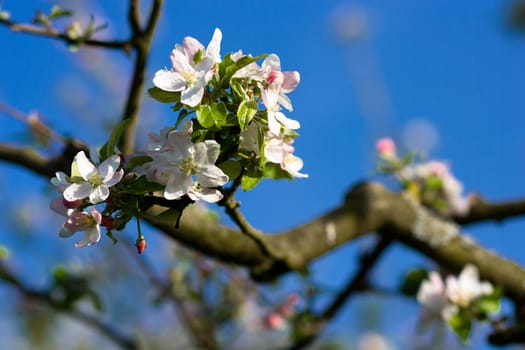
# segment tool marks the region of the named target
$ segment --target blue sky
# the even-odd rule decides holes
[[[150,77],[157,70],[170,65],[169,54],[174,45],[190,34],[207,44],[216,26],[223,31],[222,54],[241,49],[247,54],[278,53],[284,70],[299,70],[302,82],[291,95],[294,111],[287,116],[301,121],[300,137],[296,141],[296,154],[303,158],[309,179],[290,182],[265,182],[252,191],[240,196],[245,213],[255,226],[270,232],[277,232],[308,220],[339,204],[352,183],[371,177],[374,167],[374,140],[391,134],[404,147],[414,144],[424,147],[430,157],[449,161],[456,176],[464,182],[467,192],[477,192],[491,201],[523,197],[523,183],[525,138],[521,137],[524,127],[525,37],[509,31],[506,22],[509,1],[483,0],[475,3],[452,1],[408,1],[272,0],[264,2],[245,0],[203,1],[168,1],[153,44],[148,70]],[[105,134],[93,132],[100,126],[116,120],[129,75],[130,63],[123,54],[70,53],[63,44],[25,35],[15,35],[0,27],[2,53],[0,99],[24,112],[38,110],[60,133],[80,137],[95,146],[104,142]],[[492,249],[525,264],[522,252],[524,220],[516,220],[497,225],[490,224],[467,228],[468,233]],[[109,28],[100,37],[127,37],[125,1],[99,1],[88,4],[98,23],[108,20]],[[313,266],[323,282],[337,285],[354,262],[355,248],[344,248]],[[396,247],[377,271],[378,279],[393,283],[404,268],[421,258]],[[5,199],[31,184],[31,191],[45,188],[45,182],[28,175],[21,184],[19,172],[12,173],[3,164],[0,168],[0,187]],[[168,107],[147,100],[141,113],[143,131],[155,131],[174,118]],[[49,9],[51,1],[25,1],[3,0],[3,7],[12,12],[14,20],[30,20],[34,8]],[[15,142],[23,126],[1,115],[0,142]],[[336,24],[345,19],[347,36],[344,41]],[[84,6],[88,2],[74,1]]]

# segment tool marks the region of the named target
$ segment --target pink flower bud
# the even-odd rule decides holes
[[[137,238],[135,245],[137,249],[138,254],[142,254],[146,248],[147,246],[146,240],[143,238],[139,238],[138,240]]]
[[[275,330],[284,328],[285,324],[285,321],[281,315],[275,312],[271,312],[273,313],[268,314],[265,319],[265,323],[268,328],[273,329]]]
[[[396,152],[396,146],[394,142],[391,138],[380,138],[376,143],[376,149],[380,156],[394,156]]]

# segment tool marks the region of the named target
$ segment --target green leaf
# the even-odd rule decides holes
[[[113,129],[108,140],[102,147],[100,150],[100,160],[101,162],[113,155],[115,151],[115,148],[117,145],[121,136],[131,121],[131,119],[124,119],[117,124]]]
[[[51,10],[51,12],[49,16],[48,17],[49,20],[54,20],[61,17],[71,16],[74,13],[70,10],[64,9],[57,5],[54,5]]]
[[[232,180],[236,178],[241,174],[242,168],[241,164],[237,161],[233,160],[227,160],[217,165],[226,175],[228,175],[229,179]]]
[[[428,189],[439,190],[443,188],[443,184],[441,178],[440,178],[437,176],[430,176],[425,179],[425,185]]]
[[[262,173],[258,174],[259,173],[255,173],[249,174],[251,173],[246,173],[242,175],[241,184],[243,191],[247,191],[254,188],[261,180],[262,178]]]
[[[421,284],[428,276],[428,271],[424,269],[414,269],[409,271],[404,278],[400,287],[400,291],[405,295],[410,296],[415,296],[419,289]]]
[[[162,90],[157,87],[153,87],[149,89],[148,90],[148,95],[154,99],[162,103],[170,103],[179,102],[180,100],[180,92],[170,92]]]
[[[175,124],[175,129],[179,129],[178,128],[186,116],[190,114],[186,109],[182,109],[179,113],[177,120]]]
[[[215,125],[212,109],[209,105],[200,105],[196,111],[196,116],[199,123],[203,128],[210,128]]]
[[[141,195],[152,192],[160,191],[164,189],[164,186],[158,183],[153,182],[149,182],[143,175],[137,178],[123,184],[123,191],[129,194]]]
[[[245,131],[258,110],[258,106],[256,102],[252,100],[245,100],[240,103],[237,113],[237,117],[241,131]]]
[[[243,87],[240,79],[232,79],[230,83],[231,88],[233,92],[240,100],[244,101],[249,99],[249,97],[245,91]]]
[[[463,343],[467,343],[469,337],[472,325],[472,321],[471,317],[468,312],[464,311],[465,310],[461,310],[456,314],[452,315],[448,322],[449,326],[460,339]]]
[[[224,63],[221,76],[221,79],[218,86],[225,88],[229,85],[229,81],[235,72],[251,63],[256,61],[267,56],[267,54],[263,54],[255,57],[249,56],[245,56],[236,61],[233,61],[230,56],[229,61]]]
[[[293,179],[293,176],[284,170],[283,170],[279,164],[271,163],[266,163],[264,167],[263,172],[265,178],[278,179]]]
[[[492,293],[488,295],[485,295],[477,299],[473,303],[473,307],[478,309],[481,312],[486,315],[497,313],[500,309],[500,300],[502,296],[503,292],[501,288],[496,287]]]
[[[227,113],[226,106],[223,102],[219,102],[217,103],[213,103],[211,106],[211,110],[213,118],[214,124],[220,127],[220,126],[224,126],[226,123]]]

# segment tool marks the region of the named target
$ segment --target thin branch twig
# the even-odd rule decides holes
[[[73,39],[68,34],[57,31],[56,29],[43,27],[31,24],[20,23],[5,19],[0,19],[0,25],[4,25],[14,32],[18,32],[55,39],[59,40],[71,45],[78,45],[80,44],[94,47],[98,47],[110,49],[118,49],[127,52],[131,46],[129,40],[108,40],[86,39]]]
[[[51,292],[44,290],[35,290],[25,286],[12,272],[8,270],[4,263],[0,263],[0,279],[12,286],[21,294],[26,297],[39,302],[53,309],[54,311],[63,313],[89,326],[102,334],[122,349],[129,350],[133,350],[138,349],[138,345],[135,340],[125,335],[120,331],[116,329],[112,326],[104,322],[92,315],[78,309],[63,309],[51,296]]]
[[[391,244],[392,239],[381,236],[373,250],[364,256],[361,261],[361,266],[354,276],[348,281],[345,288],[341,290],[331,303],[316,317],[310,330],[310,334],[298,340],[287,349],[291,350],[297,350],[302,349],[312,343],[319,335],[324,328],[325,325],[337,315],[344,305],[354,293],[360,290],[366,281],[368,275],[386,249]]]
[[[139,20],[137,12],[138,3],[134,0],[130,1],[129,18],[133,33],[131,41],[133,49],[136,53],[134,68],[132,78],[130,84],[122,118],[131,120],[123,134],[120,141],[119,148],[124,155],[132,153],[134,149],[136,129],[138,118],[138,113],[144,97],[144,90],[145,73],[151,41],[160,16],[163,0],[154,0],[145,28],[142,32],[139,27]]]

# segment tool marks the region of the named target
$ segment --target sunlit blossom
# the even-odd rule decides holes
[[[183,42],[183,45],[176,45],[170,56],[172,64],[171,70],[160,70],[156,72],[152,83],[161,90],[173,92],[181,92],[181,103],[185,104],[191,107],[196,107],[202,100],[204,93],[204,87],[213,78],[215,64],[221,61],[220,52],[220,45],[222,38],[222,32],[217,28],[215,30],[212,38],[206,49],[199,41],[192,37],[186,37]]]
[[[84,151],[80,151],[75,157],[72,167],[71,183],[63,192],[63,196],[67,201],[72,202],[89,197],[89,201],[93,204],[97,204],[106,200],[110,193],[109,188],[120,182],[124,173],[124,169],[116,170],[119,168],[121,159],[119,155],[113,155],[108,158],[97,167],[86,157]],[[54,181],[52,178],[52,183],[62,185],[60,178]]]

